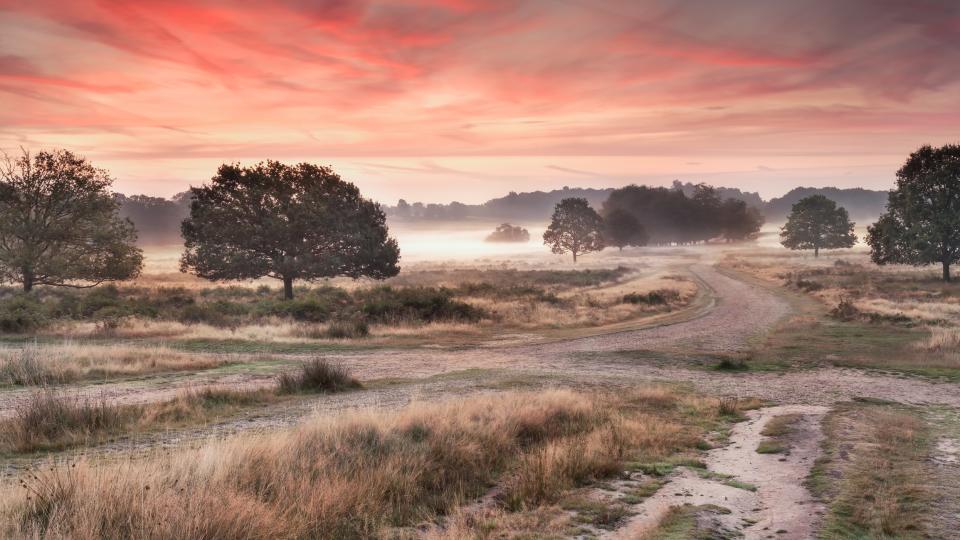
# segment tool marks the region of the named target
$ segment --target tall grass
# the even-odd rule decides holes
[[[280,374],[275,387],[244,389],[221,387],[208,387],[184,390],[172,399],[144,404],[116,404],[102,397],[89,397],[45,387],[33,393],[26,399],[18,403],[11,418],[0,420],[0,451],[27,452],[98,443],[122,433],[153,430],[206,422],[215,417],[231,414],[244,407],[268,404],[287,394],[312,392],[333,393],[362,387],[345,367],[330,364],[322,359],[313,359],[302,364],[297,370]]]
[[[654,402],[665,408],[652,408],[642,390],[626,396],[593,396],[557,390],[544,392],[495,395],[437,405],[415,405],[394,414],[361,413],[335,419],[316,419],[293,431],[250,439],[241,439],[154,458],[131,466],[79,464],[75,467],[55,467],[24,479],[26,496],[7,497],[3,502],[8,536],[58,538],[368,538],[398,535],[402,528],[437,520],[498,485],[504,486],[500,504],[513,509],[555,500],[565,488],[618,471],[620,461],[630,457],[661,457],[696,444],[700,433],[679,423],[680,418],[716,418],[717,402],[659,395]]]
[[[313,358],[302,363],[297,370],[281,373],[277,380],[278,392],[283,393],[316,392],[331,393],[360,388],[362,384],[350,375],[350,371],[341,365],[333,364],[322,358]]]
[[[102,345],[69,343],[50,345],[27,344],[21,348],[0,349],[0,384],[31,386],[60,384],[84,380],[106,379],[176,371],[209,369],[234,362],[238,359],[227,355],[191,354],[161,346],[148,346],[144,347],[121,344]]]

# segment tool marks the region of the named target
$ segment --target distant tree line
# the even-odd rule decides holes
[[[755,237],[764,221],[758,210],[737,199],[722,199],[717,189],[704,184],[698,184],[688,191],[676,183],[672,189],[632,185],[612,191],[602,206],[602,212],[596,212],[585,198],[565,198],[557,204],[543,240],[557,254],[571,253],[575,263],[579,255],[599,251],[608,246],[616,247],[621,250],[626,246],[663,245],[687,245],[710,241],[737,241]]]
[[[644,229],[648,243],[655,245],[689,245],[713,240],[736,241],[752,238],[758,232],[764,220],[759,211],[742,200],[730,198],[722,199],[717,189],[705,184],[698,184],[689,192],[683,189],[632,185],[614,190],[603,204],[601,214],[609,218],[614,217],[620,222],[628,214]]]

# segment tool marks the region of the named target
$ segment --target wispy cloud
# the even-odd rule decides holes
[[[25,140],[85,148],[105,163],[143,178],[156,160],[197,159],[192,182],[209,176],[209,160],[320,156],[361,158],[369,169],[441,179],[448,176],[522,176],[506,167],[510,157],[541,157],[535,168],[588,177],[605,177],[562,161],[564,156],[649,156],[673,160],[674,165],[729,169],[731,164],[715,165],[711,158],[738,159],[735,169],[748,170],[759,160],[775,170],[798,165],[789,159],[840,154],[859,166],[865,155],[885,163],[921,144],[956,136],[960,79],[960,3],[950,0],[913,2],[812,0],[801,5],[769,1],[483,0],[169,0],[137,3],[118,0],[0,0],[0,100],[0,148]],[[440,163],[441,157],[488,158],[463,169]],[[621,170],[620,177],[651,172]]]

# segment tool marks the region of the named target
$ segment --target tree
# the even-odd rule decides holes
[[[285,299],[293,299],[293,280],[309,281],[336,276],[384,278],[398,274],[399,249],[396,240],[389,237],[384,214],[379,205],[362,197],[356,186],[343,180],[330,168],[303,163],[295,166],[288,166],[275,161],[266,161],[253,166],[222,165],[209,185],[192,189],[190,216],[181,224],[186,249],[181,259],[181,270],[212,280],[254,279],[266,276],[283,281]]]
[[[899,263],[917,265],[941,263],[943,280],[949,282],[951,278],[950,266],[960,260],[960,145],[946,145],[937,149],[927,145],[912,153],[897,174],[896,188],[889,193],[886,211],[875,224],[868,228],[867,242],[871,249],[871,259],[878,264]]]
[[[503,223],[496,228],[495,231],[486,237],[486,242],[509,242],[524,243],[529,242],[530,236],[529,232],[524,228],[520,226],[515,226],[509,223]]]
[[[32,156],[25,150],[17,159],[6,155],[0,168],[0,281],[19,282],[27,293],[36,285],[91,287],[106,281],[129,279],[138,276],[142,266],[142,251],[136,247],[136,232],[132,223],[118,215],[119,203],[108,189],[113,182],[106,171],[94,167],[84,158],[65,150],[57,150],[40,152]]]
[[[550,225],[543,236],[545,245],[550,245],[552,253],[561,254],[571,252],[575,263],[578,255],[602,250],[604,246],[603,235],[603,220],[589,205],[585,198],[567,198],[562,200],[556,205]]]
[[[621,252],[624,246],[642,246],[647,244],[648,240],[648,236],[644,228],[632,214],[620,209],[615,209],[608,214],[604,220],[604,237],[607,244],[617,247]]]
[[[857,239],[853,233],[854,223],[850,221],[846,210],[842,207],[837,207],[835,202],[822,195],[814,195],[800,200],[793,206],[787,222],[781,230],[781,244],[790,249],[813,249],[816,258],[820,249],[848,248],[853,246]]]
[[[755,236],[763,224],[763,217],[760,211],[741,200],[733,199],[726,199],[720,207],[720,223],[723,236],[727,241],[744,240]]]

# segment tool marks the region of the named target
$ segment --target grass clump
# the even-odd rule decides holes
[[[789,453],[790,449],[790,437],[793,433],[795,424],[803,417],[798,414],[782,414],[774,417],[767,421],[761,431],[761,435],[765,437],[758,445],[756,452],[760,454],[774,454]]]
[[[370,332],[369,326],[365,320],[353,320],[351,321],[335,321],[329,324],[323,333],[323,337],[334,339],[350,339],[363,338],[368,336]]]
[[[121,429],[134,418],[133,410],[112,406],[103,398],[83,398],[48,389],[44,389],[31,395],[16,406],[13,417],[0,422],[0,450],[26,452],[41,449],[54,449],[79,444],[98,437],[104,433]]]
[[[300,364],[299,368],[292,372],[285,372],[280,374],[277,379],[278,392],[282,394],[288,394],[310,392],[333,393],[362,387],[358,380],[352,377],[349,370],[341,365],[334,364],[322,358],[314,358]]]
[[[927,462],[932,442],[927,424],[916,412],[900,406],[859,402],[845,404],[827,415],[825,422],[827,437],[824,459],[818,460],[810,479],[811,486],[830,505],[823,531],[825,537],[841,539],[870,538],[913,538],[942,537],[928,528],[938,526],[935,519],[931,520],[931,510],[937,494],[930,489],[931,482]]]

